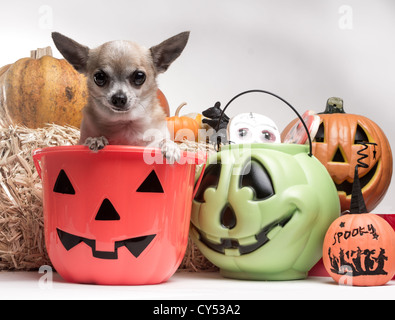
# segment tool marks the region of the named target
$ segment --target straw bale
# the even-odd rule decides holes
[[[44,265],[51,265],[45,246],[44,233],[44,224],[42,198],[42,184],[33,162],[32,153],[34,149],[59,146],[74,145],[78,143],[80,134],[78,129],[69,126],[49,125],[47,127],[38,129],[31,129],[23,127],[0,127],[0,271],[28,271],[37,270]],[[179,270],[192,272],[211,271],[217,270],[203,256],[190,239],[187,252]],[[192,151],[202,150],[212,152],[214,151],[205,145],[185,142],[180,147],[185,150]]]
[[[14,127],[0,128],[0,270],[37,270],[40,266],[51,264],[45,249],[42,201],[42,184],[34,165],[32,157],[32,153],[34,149],[56,146],[77,144],[79,137],[79,131],[75,128],[52,125],[45,128],[35,130],[22,127]]]

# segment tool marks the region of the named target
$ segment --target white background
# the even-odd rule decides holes
[[[147,47],[151,47],[180,32],[190,30],[191,34],[189,45],[181,57],[159,80],[160,87],[167,97],[173,114],[180,103],[188,102],[185,112],[202,112],[219,101],[225,104],[236,94],[248,89],[265,89],[278,94],[290,102],[302,113],[309,109],[319,112],[324,110],[327,99],[332,96],[339,96],[344,99],[346,112],[364,115],[378,123],[391,141],[395,135],[394,117],[395,93],[395,0],[158,0],[83,0],[55,1],[51,0],[3,1],[0,5],[2,16],[0,20],[0,66],[14,62],[20,58],[29,56],[31,49],[52,45],[51,32],[58,31],[90,47],[96,47],[107,41],[122,39],[135,41]],[[229,110],[229,116],[248,111],[262,113],[272,118],[282,130],[295,116],[286,106],[270,97],[255,94],[237,101]],[[392,197],[395,188],[392,183],[386,198],[374,212],[381,213],[395,213],[395,207]],[[61,58],[59,52],[55,50],[55,57]]]

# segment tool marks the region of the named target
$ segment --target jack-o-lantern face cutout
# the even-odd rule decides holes
[[[69,252],[79,245],[84,244],[92,249],[92,256],[97,259],[110,260],[118,260],[118,250],[123,247],[124,247],[137,259],[148,247],[155,238],[156,234],[121,240],[114,243],[114,251],[101,251],[96,249],[96,240],[73,234],[71,234],[59,228],[56,229],[58,237],[65,249]],[[110,200],[106,198],[102,202],[96,215],[95,216],[94,221],[99,222],[121,222],[122,218]],[[164,194],[163,188],[155,171],[152,171],[137,190],[136,193],[145,193],[149,194],[153,193],[160,194]],[[71,196],[76,196],[76,192],[65,170],[61,170],[58,177],[53,190],[54,194],[59,194]]]
[[[46,247],[52,263],[60,275],[69,282],[121,285],[157,284],[168,280],[178,268],[184,256],[188,241],[190,214],[194,189],[196,164],[204,160],[195,158],[196,154],[183,154],[183,164],[145,164],[144,159],[144,148],[109,146],[104,150],[94,154],[83,146],[43,149],[35,154],[35,162],[41,160],[42,174],[44,185],[44,211]]]
[[[320,162],[307,154],[307,146],[291,145],[256,144],[258,145],[236,145],[222,147],[221,151],[209,159],[207,169],[200,188],[193,203],[191,237],[205,256],[221,269],[221,273],[227,277],[242,279],[279,280],[301,279],[306,277],[307,273],[320,259],[323,240],[327,227],[340,215],[340,206],[335,187],[327,172]]]
[[[322,120],[320,128],[315,140],[313,153],[326,167],[331,175],[337,187],[343,211],[350,209],[352,186],[354,179],[355,166],[361,161],[366,167],[360,167],[359,174],[362,191],[368,211],[371,212],[380,202],[385,195],[391,181],[393,164],[392,153],[389,142],[380,127],[371,120],[365,117],[343,113],[342,100],[333,98],[328,101],[328,107],[325,113],[319,115]],[[366,144],[366,151],[363,145]]]
[[[379,126],[371,120],[362,116],[344,113],[343,102],[340,98],[331,98],[328,101],[326,112],[319,114],[321,123],[313,144],[313,153],[327,169],[336,185],[341,204],[342,212],[350,209],[352,187],[354,179],[354,174],[356,165],[360,164],[359,175],[363,195],[369,213],[381,202],[385,195],[391,182],[393,163],[391,147],[387,138]],[[290,126],[283,131],[284,136],[288,131]]]
[[[155,239],[156,235],[143,236],[141,237],[128,239],[115,242],[115,251],[111,252],[96,251],[96,241],[68,233],[57,228],[57,233],[62,244],[68,252],[80,244],[83,243],[91,248],[93,257],[100,259],[114,260],[118,259],[118,249],[122,247],[126,247],[134,257],[138,258],[149,245]],[[109,199],[105,199],[101,205],[94,221],[120,221],[121,217]],[[143,193],[164,193],[162,186],[154,170],[152,172],[136,192]],[[76,195],[75,191],[65,171],[61,170],[54,188],[54,193],[66,195]]]

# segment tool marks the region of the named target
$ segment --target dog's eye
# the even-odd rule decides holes
[[[108,77],[106,73],[102,71],[98,71],[94,76],[94,80],[96,84],[100,87],[101,87],[105,86],[108,80]]]
[[[146,75],[144,72],[140,71],[137,71],[132,74],[131,79],[132,85],[141,86],[145,83],[146,79]]]

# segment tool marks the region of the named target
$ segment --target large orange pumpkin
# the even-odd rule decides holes
[[[162,91],[160,90],[159,89],[157,94],[158,96],[159,102],[161,106],[164,110],[167,117],[171,116],[170,115],[170,108],[166,97]]]
[[[2,125],[22,125],[31,128],[37,128],[42,127],[49,123],[53,123],[61,125],[71,125],[79,128],[82,118],[81,110],[86,104],[88,96],[85,77],[80,74],[65,60],[59,60],[49,55],[45,55],[32,58],[26,58],[19,60],[13,64],[1,69],[5,72],[0,75],[0,113]]]
[[[359,169],[359,176],[363,194],[368,212],[372,212],[384,197],[391,182],[393,166],[393,161],[391,148],[388,140],[381,128],[373,121],[363,116],[345,113],[342,100],[338,98],[332,98],[328,100],[326,112],[319,114],[321,121],[319,129],[313,144],[313,153],[327,169],[336,185],[340,199],[342,211],[350,210],[352,185],[354,180],[354,174],[356,165],[362,163],[365,165]],[[282,136],[285,136],[295,123],[295,120],[283,131]]]

